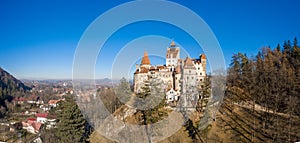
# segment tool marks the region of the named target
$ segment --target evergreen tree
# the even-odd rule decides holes
[[[67,99],[67,101],[61,103],[59,107],[62,110],[59,113],[57,118],[58,120],[56,136],[58,138],[58,142],[64,143],[67,142],[86,142],[86,140],[88,133],[88,125],[83,115],[82,115],[80,110],[74,100],[75,99],[69,98],[71,99]]]
[[[206,76],[204,80],[204,81],[203,85],[201,82],[200,84],[202,85],[200,85],[198,90],[199,92],[199,98],[196,109],[198,110],[196,111],[203,111],[205,108],[208,102],[209,98],[211,95],[211,84],[210,77],[208,76]]]
[[[300,73],[300,60],[299,48],[297,44],[297,39],[295,38],[292,46],[290,41],[284,41],[282,52],[279,44],[273,51],[270,47],[263,48],[256,56],[255,59],[249,59],[245,55],[238,53],[233,56],[233,61],[228,71],[228,75],[227,88],[223,106],[221,111],[229,113],[229,116],[235,116],[232,111],[236,108],[234,106],[238,104],[242,101],[247,104],[241,104],[252,110],[247,111],[247,115],[252,116],[252,122],[243,126],[235,120],[242,120],[238,118],[232,118],[232,124],[236,123],[235,128],[241,132],[244,139],[253,142],[255,142],[259,140],[263,142],[269,142],[269,138],[273,142],[282,142],[286,141],[291,142],[296,141],[300,136],[297,134],[299,126],[295,127],[295,123],[300,121],[294,117],[299,115],[300,108],[296,105],[300,105]],[[242,131],[248,130],[247,134]],[[260,138],[263,136],[267,138],[264,139]],[[247,122],[251,122],[251,120],[247,120]]]
[[[142,92],[136,96],[142,99],[145,99],[145,102],[141,102],[141,100],[137,100],[136,103],[137,104],[146,104],[147,107],[148,105],[150,109],[142,110],[143,122],[144,125],[151,124],[155,123],[161,120],[165,117],[167,116],[167,112],[162,109],[166,106],[165,101],[165,94],[161,88],[161,84],[159,79],[153,75],[154,76],[149,76],[149,79],[145,81],[144,80],[144,85],[142,88]],[[154,108],[153,105],[156,105]]]

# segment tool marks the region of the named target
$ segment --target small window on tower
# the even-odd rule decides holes
[[[200,72],[200,75],[202,75],[202,72]]]

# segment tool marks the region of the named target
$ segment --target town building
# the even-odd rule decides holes
[[[36,121],[43,124],[47,121],[48,113],[37,113],[36,116],[36,118],[37,116]]]
[[[30,133],[35,134],[39,133],[40,129],[41,129],[42,123],[38,122],[37,122],[35,118],[27,118],[29,119],[25,122],[22,122],[22,127],[23,129],[28,131]]]

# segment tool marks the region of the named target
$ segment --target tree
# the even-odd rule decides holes
[[[61,109],[58,113],[58,117],[57,118],[58,120],[56,136],[58,139],[58,141],[63,143],[68,142],[86,142],[86,140],[88,136],[89,131],[87,130],[89,129],[88,124],[74,100],[75,99],[70,98],[66,98],[66,102],[62,102],[59,107]]]
[[[283,48],[283,53],[288,54],[286,55],[290,55],[291,51],[291,43],[289,39],[288,41],[284,41]]]
[[[136,106],[146,105],[146,107],[144,106],[141,110],[141,108],[137,111],[141,113],[141,124],[145,126],[145,130],[147,134],[148,140],[148,142],[151,142],[151,136],[158,134],[160,134],[160,128],[162,127],[152,126],[152,125],[165,118],[168,114],[166,110],[164,110],[165,104],[166,106],[165,99],[165,94],[161,88],[161,81],[154,75],[148,75],[148,80],[144,81],[144,85],[142,88],[142,92],[136,95],[138,97],[135,102],[134,100]],[[154,130],[157,132],[152,132],[150,131]]]
[[[269,142],[281,142],[287,141],[291,142],[296,141],[300,134],[297,134],[299,126],[295,126],[299,120],[298,118],[300,109],[298,105],[300,104],[300,73],[300,54],[297,40],[295,37],[293,46],[290,41],[284,41],[282,52],[279,44],[273,51],[270,47],[261,48],[263,49],[258,52],[255,59],[250,59],[241,53],[235,54],[232,58],[232,63],[228,71],[228,77],[226,93],[223,106],[222,107],[222,112],[226,112],[227,116],[232,116],[232,122],[230,126],[236,128],[243,138],[251,142],[258,142],[256,141]],[[242,112],[247,115],[247,119],[240,117],[233,112],[237,107],[241,101],[247,104],[242,104],[242,106],[247,108],[246,112],[243,112],[244,109],[239,108],[239,112]],[[243,125],[239,123],[241,121],[248,124]]]
[[[146,109],[141,111],[143,116],[143,123],[144,125],[151,124],[155,123],[167,116],[167,112],[163,110],[159,110],[164,108],[166,104],[165,103],[165,94],[161,88],[161,83],[157,77],[153,76],[149,76],[149,80],[147,80],[144,82],[144,86],[142,88],[142,92],[136,96],[142,99],[145,99],[145,102],[139,99],[135,101],[135,104],[144,104],[148,107],[151,109]],[[156,105],[155,107],[152,105]]]
[[[199,111],[203,111],[205,108],[207,104],[208,100],[211,95],[211,84],[210,77],[208,76],[206,76],[204,80],[204,81],[203,85],[201,82],[198,90],[199,92],[199,98],[196,109]]]
[[[120,80],[120,84],[119,82],[118,86],[116,86],[115,93],[118,99],[123,103],[127,103],[131,98],[133,94],[133,93],[130,88],[130,84],[124,77]],[[118,104],[120,103],[115,103]]]

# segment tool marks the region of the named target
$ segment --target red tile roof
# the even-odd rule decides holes
[[[186,56],[185,65],[184,63],[184,68],[195,69],[194,65],[193,64],[193,60],[191,58],[187,57]]]
[[[27,118],[28,121],[36,121],[36,118]]]
[[[147,53],[145,50],[144,55],[142,59],[141,64],[142,65],[150,65],[150,61]]]
[[[50,104],[58,104],[56,103],[60,100],[51,100],[47,103]]]
[[[33,128],[37,131],[39,131],[42,125],[42,123],[37,122],[33,122],[35,123],[31,124]]]
[[[201,54],[200,58],[202,59],[206,59],[206,58],[205,54]]]
[[[36,113],[36,117],[38,117],[47,118],[48,114],[49,113]]]

